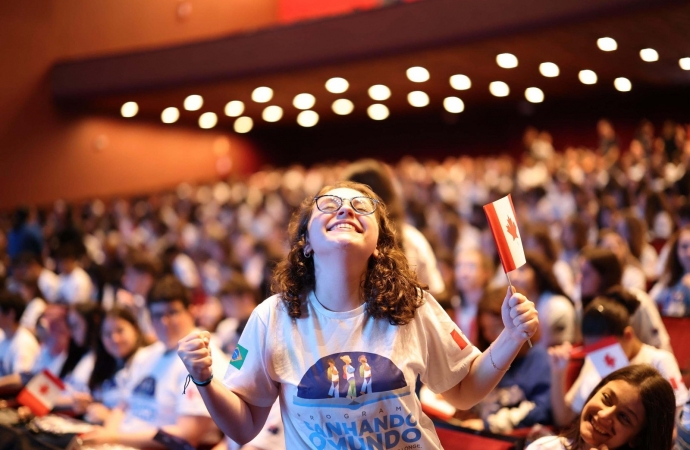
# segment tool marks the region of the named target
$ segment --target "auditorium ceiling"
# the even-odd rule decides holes
[[[564,2],[573,8],[547,6],[551,1],[496,2],[506,8],[542,8],[545,13],[515,10],[510,14],[475,1],[463,2],[428,0],[353,14],[344,18],[331,18],[179,47],[122,55],[110,55],[84,60],[59,62],[51,76],[56,103],[69,112],[119,115],[122,104],[135,100],[139,111],[132,120],[159,121],[164,108],[177,107],[181,114],[174,126],[196,126],[201,112],[215,112],[219,120],[215,128],[232,130],[236,118],[224,115],[225,105],[232,100],[244,102],[242,115],[254,119],[251,134],[278,127],[297,127],[296,118],[301,111],[292,105],[296,94],[311,93],[317,102],[310,109],[318,113],[319,123],[367,121],[367,108],[376,102],[385,105],[393,118],[442,112],[445,97],[461,98],[465,115],[477,108],[489,108],[510,102],[526,104],[525,90],[536,86],[544,93],[544,104],[558,99],[585,100],[603,95],[630,95],[616,90],[614,80],[622,76],[630,81],[632,91],[690,87],[690,70],[683,70],[678,60],[690,57],[690,2],[657,1]],[[336,95],[327,91],[324,83],[332,77],[342,77],[350,83],[347,91]],[[374,101],[367,92],[370,87],[382,83],[392,92],[388,100]],[[336,115],[331,106],[336,99],[348,99],[355,105],[350,115]],[[406,77],[406,69],[419,66],[428,70],[429,80],[415,83]],[[256,103],[251,97],[254,89],[261,86],[271,87],[274,96],[266,103]],[[496,55],[509,52],[517,57],[518,67],[507,69],[497,66]],[[196,111],[184,111],[183,100],[192,93],[203,97],[203,107]],[[268,106],[282,107],[282,118],[273,124],[262,119],[262,111]],[[408,102],[408,93],[422,90],[429,98],[428,106],[414,107]],[[470,78],[471,88],[458,91],[451,86],[449,78],[459,73]],[[506,83],[510,91],[506,97],[494,97],[488,87],[494,80]],[[605,52],[596,47],[598,38],[615,38],[617,50]],[[539,65],[546,62],[557,64],[559,76],[547,77],[540,74]],[[581,70],[596,72],[596,84],[583,84],[578,77]],[[648,48],[658,51],[658,61],[644,62],[639,51]]]

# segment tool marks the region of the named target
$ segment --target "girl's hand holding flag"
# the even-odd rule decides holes
[[[526,261],[511,196],[509,195],[484,206],[484,208],[509,285],[508,291],[502,309],[502,317],[504,325],[514,338],[522,341],[527,340],[531,348],[532,344],[529,338],[535,334],[538,328],[538,322],[537,313],[533,303],[528,300],[522,294],[517,294],[510,281],[508,273],[524,265]]]

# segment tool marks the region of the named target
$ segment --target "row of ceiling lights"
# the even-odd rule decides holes
[[[304,127],[312,127],[319,122],[319,114],[311,110],[317,99],[310,93],[301,93],[294,97],[293,106],[301,111],[297,118],[298,124]],[[227,117],[237,117],[233,129],[239,133],[248,133],[253,127],[253,120],[247,116],[242,116],[245,106],[242,101],[234,100],[226,104],[224,111]],[[349,82],[343,78],[335,77],[328,80],[325,85],[326,90],[334,94],[340,94],[349,90]],[[430,78],[429,70],[417,66],[407,69],[406,74],[410,81],[418,83],[427,82]],[[384,101],[390,98],[391,92],[387,86],[380,84],[371,86],[368,90],[369,97],[376,101]],[[389,115],[389,109],[384,104],[374,103],[367,108],[368,116],[374,120],[385,120]],[[350,100],[342,98],[332,102],[332,110],[339,115],[349,115],[354,109],[354,104]],[[251,97],[253,101],[259,103],[268,103],[273,97],[273,89],[263,86],[253,90]],[[262,114],[263,120],[267,122],[277,122],[283,117],[283,110],[280,106],[270,105],[265,108]],[[415,107],[426,107],[429,103],[429,97],[424,91],[412,91],[407,96],[408,102]],[[464,103],[460,98],[452,96],[444,98],[443,107],[450,113],[461,113],[464,109]],[[497,54],[496,61],[498,66],[507,69],[518,67],[518,60],[515,55],[508,53]],[[471,86],[471,80],[466,75],[457,74],[450,77],[450,86],[457,90],[468,90]],[[494,81],[489,84],[489,92],[496,97],[507,97],[511,88],[503,81]],[[203,98],[199,95],[190,95],[184,101],[183,106],[186,111],[198,111],[203,105]],[[550,78],[559,76],[560,70],[557,64],[550,62],[540,63],[539,70],[542,75]],[[218,121],[217,115],[212,112],[205,112],[199,118],[199,126],[204,129],[214,128]],[[525,98],[531,103],[540,103],[544,101],[544,92],[536,87],[530,87],[525,90]],[[161,114],[162,122],[168,124],[174,123],[180,118],[180,111],[175,107],[168,107]],[[592,85],[597,83],[598,77],[594,71],[586,69],[579,72],[578,77],[583,84]],[[597,46],[603,51],[615,51],[619,46],[613,38],[605,37],[597,40]],[[121,115],[127,118],[134,117],[138,112],[138,104],[134,102],[126,102],[121,109]],[[658,61],[659,57],[657,50],[646,48],[639,51],[642,61],[651,62]],[[614,80],[614,87],[621,92],[629,92],[632,88],[632,83],[627,78],[619,77]],[[684,70],[690,70],[690,56],[679,60],[680,67]]]

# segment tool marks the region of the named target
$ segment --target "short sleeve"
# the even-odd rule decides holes
[[[275,303],[275,299],[268,299],[255,309],[246,325],[230,360],[223,382],[228,388],[253,405],[264,407],[269,407],[274,403],[279,393],[278,384],[270,377],[268,369],[271,363],[267,340],[267,320],[270,304]]]
[[[431,295],[427,294],[425,304],[418,308],[415,320],[420,320],[423,334],[419,339],[426,344],[427,359],[424,370],[420,375],[421,381],[435,393],[441,393],[446,391],[461,382],[467,374],[473,361],[481,352],[472,344]]]

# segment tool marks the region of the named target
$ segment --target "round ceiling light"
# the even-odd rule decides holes
[[[550,78],[559,76],[560,72],[558,65],[554,63],[549,62],[545,62],[540,64],[539,69],[540,73],[545,77],[549,77]]]
[[[178,109],[174,107],[168,107],[162,111],[161,115],[161,119],[163,123],[167,124],[171,124],[176,122],[180,118],[180,113]]]
[[[310,94],[306,93],[301,93],[296,96],[293,100],[293,106],[298,109],[303,110],[307,110],[313,107],[316,100],[314,96]]]
[[[203,98],[199,95],[190,95],[185,98],[183,105],[185,110],[190,111],[196,111],[200,109],[203,105]]]
[[[443,105],[446,111],[453,113],[460,113],[464,111],[464,103],[461,99],[457,97],[452,96],[444,99]]]
[[[248,133],[253,127],[253,120],[247,116],[243,116],[236,119],[233,126],[234,131],[241,134]]]
[[[465,75],[461,74],[457,74],[450,77],[450,84],[453,89],[458,90],[468,90],[471,86],[471,82],[470,78]]]
[[[271,100],[273,96],[273,91],[271,88],[263,86],[264,87],[258,87],[253,91],[251,96],[252,100],[258,103],[265,103]]]
[[[326,82],[325,86],[328,91],[335,94],[343,93],[347,91],[349,87],[349,83],[346,79],[339,77],[335,77],[330,79]]]
[[[508,69],[514,68],[518,66],[518,60],[516,56],[510,53],[503,53],[496,56],[496,61],[499,67],[503,68]]]
[[[121,113],[122,117],[127,118],[135,117],[138,112],[139,108],[137,103],[132,101],[131,101],[124,103],[121,108]]]
[[[305,127],[313,127],[318,123],[319,119],[319,115],[314,111],[310,110],[306,110],[299,113],[297,118],[297,122],[300,126]]]
[[[378,121],[383,120],[389,117],[389,111],[387,107],[382,104],[373,104],[367,108],[367,112],[370,118]]]
[[[241,101],[235,100],[227,103],[224,110],[225,115],[229,117],[237,117],[241,116],[244,111],[245,107],[244,103]]]
[[[426,68],[418,66],[407,68],[406,74],[408,79],[413,82],[419,83],[428,81],[430,78],[429,72]]]
[[[341,115],[348,115],[354,110],[354,106],[353,102],[347,99],[339,99],[334,101],[332,105],[332,109],[336,114]]]
[[[505,97],[509,95],[510,91],[509,86],[505,82],[499,81],[495,81],[490,83],[489,88],[491,94],[497,97]]]

